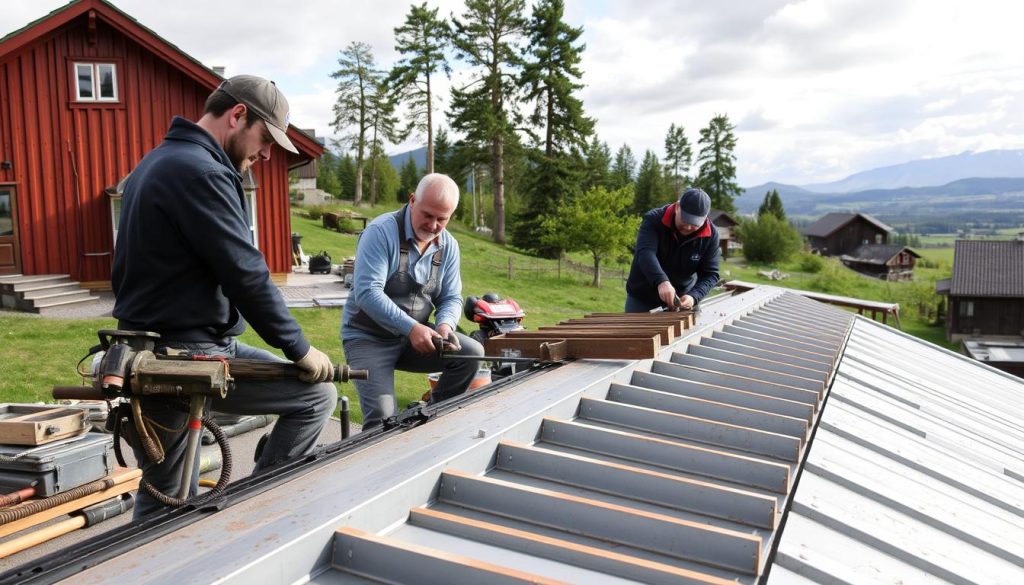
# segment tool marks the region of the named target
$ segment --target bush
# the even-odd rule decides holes
[[[788,223],[770,214],[765,214],[755,220],[745,221],[738,228],[738,237],[743,243],[744,255],[749,261],[759,263],[772,264],[785,261],[802,248],[802,240],[798,232]]]
[[[305,213],[308,218],[312,220],[317,220],[321,218],[326,211],[326,209],[322,206],[317,205],[306,208]]]
[[[801,253],[797,262],[798,269],[802,272],[815,274],[820,272],[826,266],[826,260],[819,255],[810,253]]]

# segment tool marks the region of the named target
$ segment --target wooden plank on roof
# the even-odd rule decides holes
[[[566,345],[566,357],[572,359],[654,359],[659,347],[657,336],[616,338],[608,337],[598,337],[579,339],[561,337],[553,333],[549,336],[542,338],[510,338],[507,334],[486,339],[485,346],[488,355],[501,355],[504,350],[520,352],[521,357],[542,358],[540,344],[546,342],[550,343],[564,341]]]
[[[553,334],[566,337],[583,336],[599,336],[612,337],[616,336],[631,337],[644,337],[657,335],[661,344],[666,345],[672,342],[676,337],[671,326],[649,325],[641,325],[591,324],[593,325],[580,324],[572,325],[545,326],[528,332],[548,336]],[[514,335],[521,335],[527,331],[514,331]]]

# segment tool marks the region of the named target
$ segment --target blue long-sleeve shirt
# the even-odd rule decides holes
[[[360,237],[356,252],[352,291],[344,307],[341,327],[343,339],[375,339],[376,335],[349,324],[356,314],[364,312],[378,324],[397,335],[408,336],[417,322],[391,301],[384,292],[385,283],[398,271],[399,259],[398,224],[394,213],[387,213],[376,218],[369,224]],[[463,304],[459,246],[454,237],[445,229],[438,238],[443,249],[442,262],[438,276],[440,280],[438,292],[432,299],[435,307],[434,321],[436,325],[447,323],[454,331],[459,320]],[[408,271],[417,283],[426,284],[430,274],[432,256],[439,247],[436,239],[420,254],[411,224],[411,213],[405,213],[405,230],[409,244]]]

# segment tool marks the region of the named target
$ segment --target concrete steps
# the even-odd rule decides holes
[[[42,314],[50,311],[97,302],[100,298],[91,294],[88,290],[81,287],[79,283],[70,279],[69,275],[10,275],[0,277],[0,304],[3,308]]]

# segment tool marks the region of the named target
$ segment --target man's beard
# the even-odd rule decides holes
[[[239,144],[239,141],[236,136],[231,136],[227,141],[224,147],[225,152],[234,167],[240,174],[245,172],[248,168],[252,166],[254,157],[253,155],[246,155],[245,152]]]

